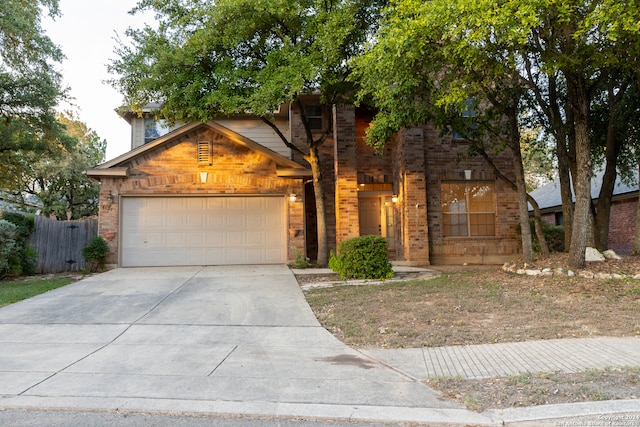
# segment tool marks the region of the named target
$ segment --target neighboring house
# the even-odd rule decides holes
[[[144,142],[144,117],[125,116],[132,126],[132,150],[89,171],[89,175],[101,181],[99,233],[107,238],[111,252],[109,262],[121,266],[241,264],[283,263],[294,260],[300,253],[314,260],[318,250],[311,170],[300,157],[285,146],[273,130],[256,117],[233,117],[181,126],[148,143]],[[342,105],[326,110],[309,98],[306,112],[319,133],[327,122],[329,113],[333,115],[333,135],[320,147],[326,203],[329,246],[333,251],[344,239],[369,234],[387,236],[390,260],[416,265],[455,263],[500,263],[519,255],[521,246],[516,230],[518,219],[517,197],[509,187],[497,179],[482,158],[467,158],[468,142],[443,136],[432,126],[423,126],[404,130],[378,155],[363,140],[372,115],[363,109]],[[284,105],[275,113],[278,129],[295,144],[304,146],[304,132],[298,111],[292,105]],[[495,161],[511,177],[512,160],[509,152],[505,152]]]
[[[37,197],[28,194],[21,198],[14,196],[0,190],[0,212],[5,211],[30,212],[37,212],[42,209],[42,204]]]
[[[618,176],[614,189],[610,214],[608,248],[613,250],[622,255],[629,255],[633,249],[638,200],[638,184],[626,185]],[[537,202],[540,208],[543,220],[552,225],[564,225],[559,179],[557,179],[534,190],[530,194]],[[596,204],[602,182],[603,171],[595,174],[591,181],[591,194]],[[637,183],[637,174],[635,179]]]

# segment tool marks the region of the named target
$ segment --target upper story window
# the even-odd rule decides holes
[[[464,103],[464,107],[461,114],[460,119],[460,124],[459,129],[454,128],[452,134],[452,139],[455,141],[460,141],[469,139],[469,132],[474,130],[477,126],[475,119],[476,113],[473,107],[473,100],[469,99]]]
[[[322,111],[322,106],[305,106],[305,113],[311,130],[323,130]]]
[[[144,118],[144,144],[148,143],[170,132],[170,128],[168,122],[162,119],[156,120],[152,118]]]
[[[494,182],[480,181],[465,181],[463,182],[442,182],[441,187],[441,200],[443,231],[443,237],[472,237],[495,236],[495,222],[496,212]]]

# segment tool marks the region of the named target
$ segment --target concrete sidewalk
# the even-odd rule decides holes
[[[431,375],[487,376],[533,370],[581,369],[577,361],[568,366],[565,359],[576,359],[593,368],[595,363],[639,365],[638,340],[578,340],[424,349],[358,351],[345,346],[318,324],[290,270],[285,266],[238,266],[228,267],[140,268],[114,270],[0,309],[0,409],[24,408],[193,414],[228,414],[250,416],[317,418],[361,421],[488,425],[548,419],[556,415],[616,413],[638,411],[638,400],[483,412],[479,414],[447,400],[420,381]]]

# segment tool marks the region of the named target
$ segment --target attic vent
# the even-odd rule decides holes
[[[212,159],[213,155],[212,150],[212,143],[209,141],[198,141],[197,146],[197,160],[198,164],[203,165],[212,165]]]

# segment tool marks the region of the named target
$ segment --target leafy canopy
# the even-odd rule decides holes
[[[106,141],[99,138],[96,132],[90,129],[70,112],[57,116],[58,124],[62,130],[54,146],[44,154],[27,151],[18,151],[17,162],[7,165],[6,171],[12,178],[3,182],[4,188],[19,196],[26,194],[35,195],[42,205],[43,214],[53,213],[59,218],[66,218],[68,211],[74,219],[98,214],[99,183],[86,176],[85,171],[96,166],[104,161]]]
[[[54,108],[64,96],[60,74],[54,69],[54,64],[61,61],[63,56],[60,50],[43,32],[41,25],[41,15],[46,9],[53,18],[59,14],[57,0],[4,0],[0,5],[0,153],[21,148],[37,149],[42,148],[43,136],[57,132]]]
[[[319,92],[325,101],[331,102],[353,93],[345,79],[349,72],[348,59],[360,52],[376,21],[376,13],[383,2],[378,0],[216,0],[185,1],[181,0],[142,0],[133,11],[154,10],[157,16],[157,27],[146,26],[142,29],[129,29],[126,34],[130,43],[121,42],[116,59],[110,64],[110,71],[118,76],[111,83],[125,95],[126,105],[138,110],[151,102],[162,102],[161,114],[170,120],[203,121],[221,114],[251,113],[266,117],[281,104],[298,100],[300,95]]]

